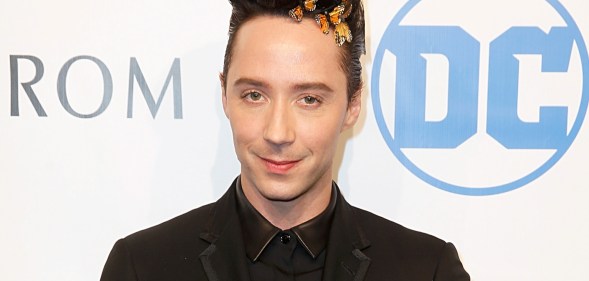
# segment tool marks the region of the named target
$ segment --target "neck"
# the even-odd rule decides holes
[[[247,181],[242,180],[242,188],[245,196],[255,209],[273,225],[283,230],[289,229],[310,220],[318,215],[326,209],[331,198],[332,186],[331,178],[327,180],[321,180],[317,182],[303,194],[291,200],[273,200],[260,193],[258,189],[247,183]]]

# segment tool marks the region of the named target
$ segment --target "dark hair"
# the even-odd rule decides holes
[[[347,90],[348,100],[353,99],[355,94],[362,88],[362,67],[360,61],[360,56],[365,53],[365,49],[364,12],[361,0],[348,0],[348,3],[352,4],[352,11],[345,21],[349,26],[352,36],[352,41],[344,43],[341,47],[341,57],[340,66],[346,75],[347,81]],[[303,1],[291,0],[229,0],[232,6],[232,13],[230,19],[229,29],[228,33],[229,37],[225,53],[223,70],[222,74],[223,84],[226,84],[226,79],[233,52],[233,47],[235,36],[242,24],[251,19],[258,16],[265,15],[289,17],[289,10],[299,5]],[[333,7],[341,1],[333,0],[318,0],[316,4],[319,7]],[[305,13],[305,17],[314,17],[313,13]],[[329,34],[333,37],[333,29]],[[321,32],[318,27],[316,32]]]

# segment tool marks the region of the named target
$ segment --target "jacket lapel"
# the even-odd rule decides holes
[[[335,212],[335,216],[331,228],[328,241],[323,281],[360,281],[364,280],[370,264],[370,258],[361,251],[366,249],[370,244],[357,224],[355,215],[353,209],[344,199],[338,191],[338,200]]]
[[[241,235],[241,229],[236,209],[236,197],[235,190],[236,186],[235,181],[229,190],[215,204],[211,211],[209,224],[206,231],[201,234],[201,239],[211,243],[199,256],[209,281],[250,281],[245,255],[245,249]],[[364,281],[371,259],[361,251],[368,248],[370,244],[357,224],[355,214],[352,208],[344,199],[339,190],[337,190],[338,194],[335,216],[333,220],[328,239],[323,281]]]
[[[249,280],[249,273],[246,262],[245,251],[241,234],[241,229],[236,210],[235,181],[229,190],[216,203],[211,212],[208,230],[201,234],[201,238],[212,244],[200,254],[200,259],[209,281],[230,281]]]

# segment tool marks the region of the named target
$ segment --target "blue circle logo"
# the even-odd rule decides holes
[[[371,80],[372,101],[378,127],[390,150],[405,167],[422,180],[440,189],[457,194],[477,196],[499,194],[519,188],[539,178],[559,161],[574,141],[583,123],[589,100],[589,60],[585,43],[575,21],[558,1],[502,1],[483,4],[465,0],[447,3],[445,12],[439,13],[439,1],[410,1],[396,14],[386,30],[376,51]]]

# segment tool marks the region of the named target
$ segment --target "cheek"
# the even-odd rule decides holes
[[[250,141],[252,136],[252,131],[246,123],[241,120],[231,120],[231,124],[233,135],[234,141],[236,145],[241,145]]]
[[[338,115],[336,113],[334,117],[324,118],[320,120],[311,120],[310,122],[306,122],[305,125],[300,127],[297,136],[300,140],[304,140],[307,147],[308,147],[316,153],[332,154],[330,152],[335,150],[342,126],[342,118]]]
[[[255,114],[246,114],[239,109],[233,108],[231,112],[231,116],[229,119],[231,127],[233,134],[235,145],[244,145],[251,142],[255,141],[256,137],[260,135],[260,126],[261,122]]]

